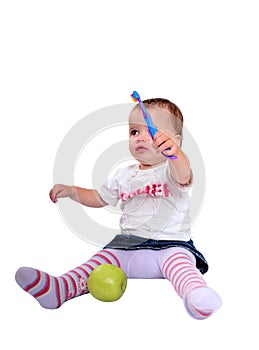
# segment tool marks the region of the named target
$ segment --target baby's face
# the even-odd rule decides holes
[[[154,146],[153,141],[143,117],[142,113],[140,109],[134,109],[131,113],[129,119],[129,145],[130,151],[134,158],[140,162],[140,168],[146,168],[154,166],[166,161],[166,157],[162,155],[158,148]],[[152,120],[157,129],[164,132],[171,137],[174,138],[175,132],[173,127],[172,118],[171,114],[165,110],[157,107],[153,107],[148,110],[152,118]]]

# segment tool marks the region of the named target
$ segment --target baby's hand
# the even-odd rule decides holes
[[[166,156],[170,156],[175,155],[178,153],[178,145],[173,141],[171,137],[168,136],[168,135],[161,131],[159,131],[155,134],[154,138],[154,142],[155,146],[159,149],[161,153],[163,152]],[[170,148],[170,150],[166,150],[169,148]]]
[[[73,188],[72,186],[68,186],[60,184],[56,184],[51,190],[49,194],[50,198],[54,204],[55,203],[58,201],[58,198],[69,197],[71,198],[73,194]]]

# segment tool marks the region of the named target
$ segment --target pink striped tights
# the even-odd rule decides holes
[[[204,319],[212,315],[221,305],[221,300],[218,294],[212,289],[207,287],[203,277],[195,265],[195,256],[187,250],[182,248],[174,247],[156,251],[147,249],[133,250],[128,251],[115,249],[103,249],[92,257],[89,261],[59,277],[55,277],[39,270],[27,267],[20,268],[16,273],[16,281],[23,289],[34,297],[39,302],[42,307],[49,309],[54,309],[59,307],[68,300],[81,295],[88,293],[87,284],[87,279],[96,266],[103,264],[112,264],[122,268],[125,272],[128,278],[165,278],[171,282],[178,295],[183,299],[184,305],[189,315],[196,319]]]

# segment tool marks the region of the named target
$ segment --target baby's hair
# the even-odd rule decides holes
[[[179,108],[172,102],[166,99],[162,98],[150,98],[152,99],[147,99],[143,101],[143,102],[146,107],[146,108],[151,107],[156,107],[167,110],[168,111],[173,115],[173,122],[174,128],[177,134],[181,136],[182,136],[183,118],[183,116]]]

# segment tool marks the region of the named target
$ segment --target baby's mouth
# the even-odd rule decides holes
[[[140,145],[136,147],[136,151],[142,153],[148,150],[148,148],[142,145]]]

